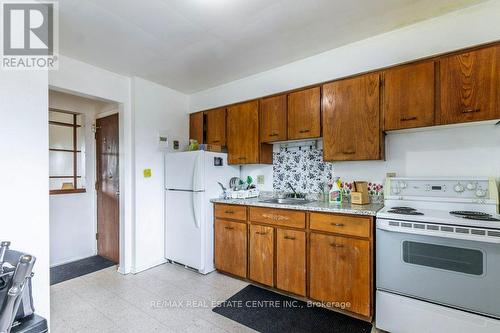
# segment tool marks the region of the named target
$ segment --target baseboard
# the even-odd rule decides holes
[[[152,268],[163,264],[167,262],[168,261],[164,258],[148,264],[147,264],[136,266],[131,268],[131,272],[132,274],[136,274],[141,272]]]
[[[91,252],[93,253],[89,253],[82,256],[68,258],[60,261],[55,262],[50,264],[50,268],[61,265],[69,263],[83,259],[97,255],[95,252]]]

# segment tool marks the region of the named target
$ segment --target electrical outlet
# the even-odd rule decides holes
[[[386,173],[386,178],[392,178],[396,177],[396,172],[390,172]]]
[[[264,185],[265,181],[265,179],[264,175],[258,175],[257,178],[257,184],[260,185]]]

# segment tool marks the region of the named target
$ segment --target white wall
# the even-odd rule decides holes
[[[91,98],[96,98],[108,102],[114,102],[119,103],[120,129],[120,253],[120,272],[127,273],[131,271],[134,250],[133,246],[134,200],[133,178],[134,170],[133,130],[132,126],[133,120],[130,84],[130,78],[60,55],[59,60],[59,70],[49,72],[49,83],[51,89]]]
[[[85,157],[85,181],[86,193],[50,195],[50,264],[53,266],[91,256],[96,254],[96,243],[95,239],[96,227],[96,209],[94,185],[95,181],[95,141],[92,126],[95,122],[96,113],[108,106],[108,103],[101,102],[60,92],[49,91],[49,107],[84,114],[85,151],[83,153]],[[117,106],[109,103],[112,108]]]
[[[135,152],[135,264],[133,270],[137,272],[146,269],[164,262],[164,157],[165,153],[158,148],[158,132],[167,133],[169,140],[169,151],[173,151],[172,146],[172,140],[180,140],[180,150],[184,150],[187,146],[188,132],[188,96],[160,85],[138,78],[133,78]],[[145,178],[142,171],[147,168],[152,169],[152,177]]]
[[[26,252],[36,256],[37,260],[34,267],[33,293],[37,313],[49,319],[50,314],[49,293],[49,230],[48,141],[48,88],[47,71],[2,71],[0,75],[0,121],[2,125],[0,136],[0,236],[2,240],[11,240],[13,249]]]
[[[499,22],[500,1],[490,1],[357,42],[277,68],[191,95],[190,100],[190,108],[191,112],[233,103],[371,70],[488,42],[500,40],[500,26]],[[419,133],[388,134],[386,141],[387,161],[353,162],[335,163],[334,170],[345,179],[365,179],[375,181],[384,180],[386,171],[393,171],[406,175],[479,175],[500,177],[499,164],[499,144],[500,128],[489,125],[479,127],[458,128],[443,130],[430,130]],[[241,176],[251,175],[255,177],[260,174],[266,175],[266,184],[260,187],[265,190],[272,190],[272,166],[243,166]]]

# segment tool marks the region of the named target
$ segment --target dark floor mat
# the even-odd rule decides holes
[[[305,302],[296,300],[292,298],[254,286],[249,285],[224,302],[218,307],[214,307],[213,311],[228,318],[248,327],[263,333],[302,332],[312,332],[319,333],[323,332],[336,333],[369,333],[372,328],[372,324],[323,308],[310,306]]]
[[[93,256],[84,259],[61,265],[50,268],[50,284],[52,285],[97,271],[115,265],[115,263],[103,257],[99,256]]]

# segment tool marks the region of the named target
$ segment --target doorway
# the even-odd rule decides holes
[[[114,262],[119,264],[119,197],[120,193],[119,186],[119,114],[115,114],[96,119],[96,182],[97,204],[97,254]]]

